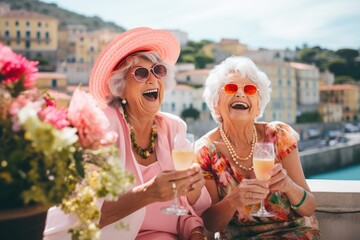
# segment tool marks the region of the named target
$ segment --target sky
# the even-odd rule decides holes
[[[60,7],[87,16],[97,16],[106,21],[111,21],[126,29],[142,26],[164,29],[177,29],[188,33],[188,39],[195,41],[205,40],[219,41],[223,38],[237,39],[252,49],[262,48],[279,49],[301,47],[306,44],[310,47],[317,46],[334,50],[346,48],[360,49],[360,0],[181,0],[177,1],[171,0],[47,0],[40,0],[49,3],[55,3]]]

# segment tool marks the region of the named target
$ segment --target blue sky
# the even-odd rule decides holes
[[[335,50],[341,48],[360,49],[360,0],[221,0],[181,0],[177,1],[167,0],[85,0],[40,0],[49,3],[55,3],[60,7],[88,16],[98,16],[107,21],[111,21],[127,29],[140,26],[167,29],[178,29],[188,33],[189,39],[197,41],[204,39],[218,41],[222,38],[237,38],[242,43],[254,49],[261,47],[274,49],[287,48],[293,49],[306,43],[310,46],[318,46]]]

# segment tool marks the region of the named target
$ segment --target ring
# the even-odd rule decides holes
[[[172,188],[173,192],[175,192],[177,187],[175,182],[172,182]]]
[[[248,191],[248,193],[247,191],[245,195],[246,199],[251,199],[252,197],[252,193]]]

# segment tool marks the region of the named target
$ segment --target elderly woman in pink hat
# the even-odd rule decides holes
[[[136,185],[126,193],[120,195],[117,202],[103,202],[100,221],[102,239],[204,239],[204,232],[202,220],[199,216],[211,200],[205,187],[202,173],[199,165],[194,165],[185,171],[174,171],[171,153],[174,143],[174,137],[176,133],[186,134],[186,125],[179,117],[169,114],[159,112],[164,95],[164,90],[171,90],[176,84],[174,77],[173,66],[176,62],[180,52],[180,48],[177,40],[172,34],[166,31],[147,28],[135,28],[122,34],[108,45],[97,59],[92,71],[89,84],[90,91],[103,108],[110,121],[110,130],[116,131],[119,135],[118,144],[120,151],[122,164],[126,170],[134,174],[136,178]],[[162,214],[161,209],[171,204],[174,198],[174,191],[177,191],[181,204],[187,207],[189,214],[182,216]],[[127,225],[129,229],[119,229],[114,226],[119,221]]]

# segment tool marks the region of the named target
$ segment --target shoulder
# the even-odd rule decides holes
[[[104,108],[102,108],[102,110],[107,116],[116,114],[115,108],[113,107],[107,106]]]
[[[179,117],[170,113],[158,112],[155,117],[158,125],[160,125],[157,127],[164,128],[165,128],[171,131],[172,132],[186,132],[187,128],[187,126],[185,122]]]
[[[208,150],[207,151],[211,152],[215,147],[214,140],[213,140],[216,133],[217,128],[211,130],[196,141],[195,146],[195,151],[200,151],[204,149],[204,148]]]
[[[186,125],[186,123],[179,117],[175,115],[168,113],[162,112],[158,112],[156,116],[159,120],[164,121],[169,123],[178,124]]]
[[[267,123],[267,127],[270,131],[274,131],[278,137],[282,137],[291,138],[297,141],[299,140],[299,136],[297,132],[289,125],[283,122],[279,121],[275,121]]]

